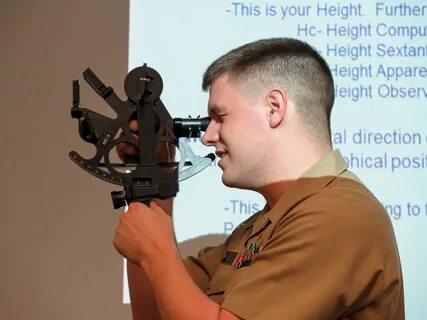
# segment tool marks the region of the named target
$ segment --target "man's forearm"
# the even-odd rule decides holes
[[[144,269],[128,261],[127,264],[127,271],[131,305],[133,320],[157,320],[161,319],[150,281]],[[168,214],[172,216],[173,204],[173,198],[163,200],[155,199],[156,203]]]
[[[132,315],[134,320],[161,320],[160,316],[155,298],[153,293],[152,286],[144,270],[140,267],[128,261],[127,264],[127,270],[129,289],[131,303]]]
[[[186,269],[178,251],[173,230],[172,218],[155,202],[150,203],[149,207],[140,203],[130,204],[128,212],[120,216],[120,222],[117,228],[113,243],[116,248],[124,257],[133,262],[135,266],[130,265],[130,283],[132,307],[136,319],[158,319],[160,314],[161,320],[195,320],[199,319],[208,320],[235,320],[239,319],[235,314],[220,308],[220,306],[208,298],[193,281]],[[171,207],[171,202],[163,203],[163,208],[170,204],[168,211]]]
[[[220,306],[208,298],[197,286],[192,280],[185,267],[177,251],[172,250],[169,254],[160,259],[147,264],[144,267],[151,282],[155,297],[158,304],[162,320],[199,320],[216,320],[220,318]]]

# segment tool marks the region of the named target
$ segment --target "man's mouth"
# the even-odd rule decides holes
[[[221,159],[225,157],[227,154],[227,152],[225,151],[218,151],[218,149],[215,153],[217,157],[221,158]]]

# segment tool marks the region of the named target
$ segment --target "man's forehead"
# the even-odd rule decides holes
[[[227,94],[230,85],[228,80],[228,76],[227,75],[223,75],[214,80],[211,86],[209,91],[208,108],[208,112],[210,113],[214,113],[224,109],[225,107],[222,102],[222,98],[223,94]]]

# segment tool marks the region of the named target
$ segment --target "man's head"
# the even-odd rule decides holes
[[[330,146],[330,116],[334,98],[333,80],[329,68],[321,56],[307,44],[294,39],[283,38],[279,39],[268,39],[250,43],[233,50],[214,61],[205,72],[202,86],[205,91],[210,89],[209,106],[209,113],[212,119],[204,137],[204,144],[214,145],[222,159],[219,164],[224,171],[223,181],[226,185],[244,188],[254,188],[270,181],[282,171],[283,165],[277,162],[283,162],[285,156],[279,155],[281,151],[279,142],[294,150],[287,150],[286,154],[302,152],[304,147],[299,142],[297,149],[288,143],[300,139],[299,134],[308,135],[308,140],[320,146]]]
[[[274,38],[261,40],[244,45],[235,49],[220,57],[210,65],[204,74],[202,87],[205,92],[212,86],[213,82],[223,75],[227,75],[233,84],[249,97],[254,98],[266,93],[270,89],[275,87],[283,89],[289,100],[293,101],[304,122],[313,134],[323,140],[330,140],[330,116],[334,100],[334,88],[333,79],[329,67],[323,58],[308,44],[295,39],[285,38]]]

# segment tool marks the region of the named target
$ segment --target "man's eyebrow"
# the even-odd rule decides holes
[[[208,112],[209,116],[218,115],[224,112],[225,110],[226,109],[222,106],[215,105],[212,105],[208,106]]]

